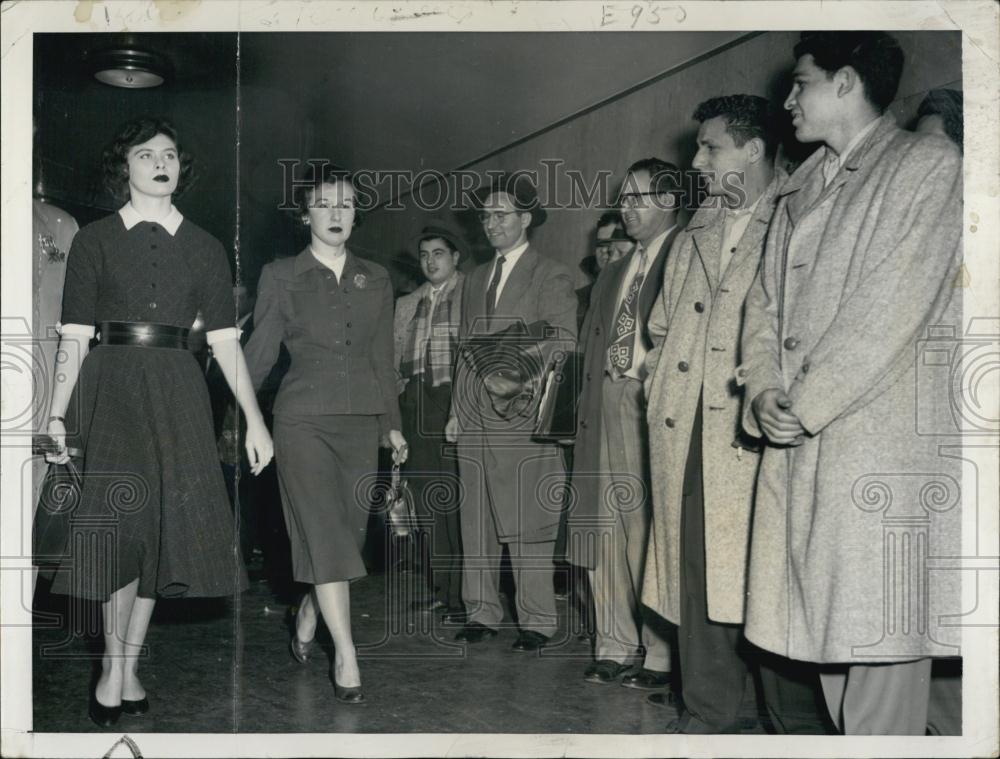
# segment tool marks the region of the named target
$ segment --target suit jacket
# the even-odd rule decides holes
[[[291,357],[291,366],[283,380],[275,402],[274,413],[377,415],[381,435],[400,427],[393,356],[393,306],[392,287],[387,271],[376,263],[359,258],[348,251],[341,282],[306,249],[296,257],[277,260],[262,268],[254,314],[255,328],[245,352],[255,390],[259,390],[278,357],[280,345],[284,343]]]
[[[602,390],[608,350],[614,338],[613,328],[618,308],[618,296],[633,253],[608,265],[600,274],[591,294],[590,304],[579,339],[578,349],[582,354],[583,369],[580,396],[577,408],[577,433],[573,459],[573,483],[575,498],[567,517],[569,533],[592,531],[595,519],[604,514],[601,508],[603,496],[599,482],[601,445],[604,437],[601,420]],[[648,349],[652,346],[645,328],[655,300],[662,286],[664,266],[672,243],[679,231],[679,224],[665,238],[659,250],[655,252],[639,294],[637,317],[642,329],[640,336]],[[569,557],[572,562],[593,568],[596,557],[587,552],[588,540],[570,542],[582,551],[571,550]]]
[[[822,178],[823,149],[808,158],[781,189],[758,280],[747,298],[741,376],[750,400],[769,387],[786,391],[807,434],[800,446],[788,449],[767,446],[762,455],[754,508],[745,631],[752,643],[786,657],[815,662],[859,662],[956,654],[961,626],[946,621],[962,614],[959,571],[925,571],[922,556],[958,556],[961,549],[961,458],[947,449],[957,428],[934,424],[967,401],[952,394],[950,358],[962,354],[961,290],[955,283],[962,256],[962,157],[946,138],[901,131],[889,114],[852,153],[827,187]],[[743,421],[749,433],[758,429],[750,407]],[[906,562],[907,540],[915,547]]]
[[[773,182],[761,196],[724,273],[719,271],[726,211],[708,206],[698,211],[675,242],[665,269],[663,289],[651,313],[648,328],[655,347],[647,354],[647,416],[649,432],[653,507],[642,594],[643,603],[671,622],[682,625],[681,526],[684,476],[695,416],[700,402],[703,420],[701,437],[707,609],[710,620],[725,623],[743,622],[749,529],[761,442],[741,432],[742,394],[734,383],[746,295],[756,277],[776,199],[777,182]]]
[[[533,402],[504,419],[496,411],[474,360],[476,343],[492,342],[491,336],[517,322],[526,326],[543,320],[553,327],[550,337],[539,342],[530,360],[544,365],[573,349],[576,335],[576,301],[570,269],[544,256],[532,245],[527,248],[509,274],[491,320],[486,320],[486,293],[494,265],[493,261],[480,265],[467,276],[464,286],[459,341],[460,345],[453,388],[452,415],[458,419],[460,470],[466,494],[462,505],[463,535],[480,534],[475,525],[482,519],[492,519],[502,540],[517,539],[526,542],[554,540],[558,526],[565,476],[560,449],[557,445],[532,441],[541,393],[533,393]],[[466,544],[466,551],[472,554],[480,547]]]

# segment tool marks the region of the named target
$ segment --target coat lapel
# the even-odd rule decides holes
[[[710,286],[710,292],[714,293],[718,289],[719,279],[719,262],[721,250],[724,212],[718,209],[706,207],[697,211],[689,223],[687,229],[691,234],[694,246]]]
[[[773,214],[778,189],[780,182],[776,178],[765,190],[761,197],[744,233],[737,244],[736,251],[733,255],[726,272],[722,274],[721,279],[726,279],[726,275],[736,271],[753,253],[761,254],[763,249],[763,240],[767,233]]]
[[[638,312],[642,317],[643,324],[647,320],[654,301],[661,291],[663,284],[662,280],[665,262],[673,242],[680,230],[680,225],[675,225],[673,229],[666,235],[659,249],[655,253],[650,261],[640,294],[640,298],[638,306]]]

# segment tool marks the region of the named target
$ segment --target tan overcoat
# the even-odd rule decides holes
[[[661,295],[651,314],[648,329],[655,346],[647,356],[648,418],[653,500],[652,523],[641,601],[671,622],[683,625],[680,579],[682,486],[697,404],[701,397],[707,599],[709,616],[714,622],[742,623],[750,520],[760,441],[745,434],[740,426],[742,394],[734,382],[738,362],[744,298],[756,276],[775,199],[776,185],[772,183],[761,197],[724,274],[719,273],[725,210],[713,208],[701,208],[675,241],[667,261]]]
[[[807,434],[801,447],[764,449],[755,501],[745,633],[753,644],[791,658],[816,662],[876,662],[954,653],[958,625],[947,626],[945,615],[959,612],[959,572],[933,566],[960,551],[960,451],[944,447],[957,441],[928,425],[948,403],[948,350],[957,340],[944,340],[933,362],[921,348],[926,333],[959,328],[960,292],[954,285],[961,257],[962,170],[960,153],[943,138],[900,131],[888,114],[848,157],[828,187],[822,185],[823,149],[809,158],[782,187],[759,278],[748,299],[740,378],[750,400],[767,388],[785,389]],[[746,431],[760,433],[748,402],[743,418]]]

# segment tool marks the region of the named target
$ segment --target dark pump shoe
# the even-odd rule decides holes
[[[671,676],[669,672],[661,672],[643,668],[635,674],[626,676],[622,680],[622,686],[642,690],[659,690],[669,685],[671,680]]]
[[[646,697],[646,701],[651,705],[662,708],[679,709],[679,702],[676,695],[672,689],[662,691],[652,693]]]
[[[615,682],[622,674],[632,672],[632,667],[626,664],[604,659],[605,660],[598,660],[588,666],[583,675],[583,679],[587,682],[602,684],[609,684]]]
[[[127,715],[136,716],[140,716],[146,714],[149,710],[149,700],[145,697],[139,700],[130,700],[122,699],[121,706],[122,712]]]
[[[533,652],[538,650],[545,646],[548,642],[549,638],[533,630],[526,630],[521,632],[518,638],[512,646],[513,650],[519,652]]]
[[[294,659],[301,664],[307,663],[313,647],[315,643],[315,638],[307,642],[303,642],[298,639],[297,634],[293,632],[290,642],[290,651]]]
[[[331,670],[330,678],[333,683],[335,697],[337,701],[347,704],[357,704],[364,703],[365,699],[361,686],[344,687],[339,685],[336,681]]]
[[[477,643],[489,638],[496,638],[498,631],[475,621],[466,623],[463,629],[456,634],[455,640],[464,640],[470,643]]]
[[[88,712],[91,720],[100,727],[109,728],[116,725],[122,713],[122,705],[111,707],[105,706],[99,703],[94,693],[91,693]]]

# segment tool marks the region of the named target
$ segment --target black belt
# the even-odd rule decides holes
[[[141,322],[102,322],[100,326],[101,344],[108,345],[122,345],[144,347],[169,348],[187,350],[190,329],[161,324]]]

